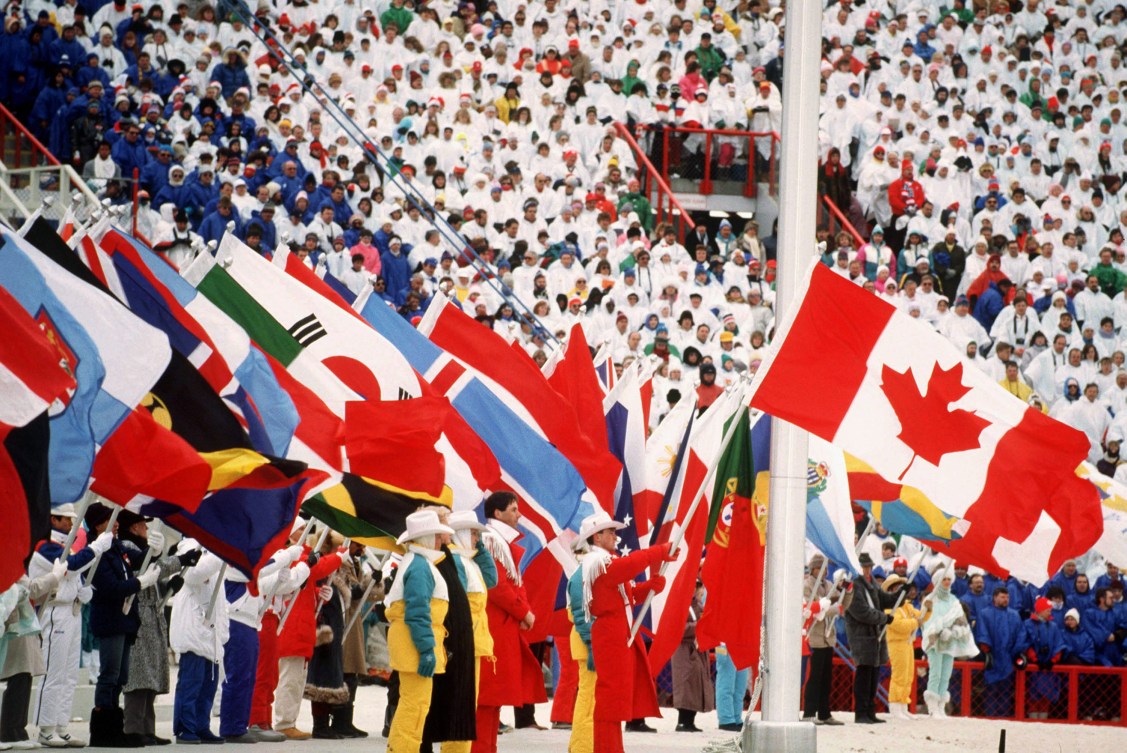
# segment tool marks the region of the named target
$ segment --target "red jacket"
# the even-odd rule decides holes
[[[594,579],[589,613],[594,620],[591,631],[596,676],[594,721],[620,722],[650,716],[660,716],[654,684],[644,644],[640,637],[627,649],[630,632],[626,609],[642,603],[651,589],[650,582],[634,585],[633,579],[647,568],[658,568],[668,549],[668,545],[657,545],[622,557],[614,556],[605,573]]]
[[[530,611],[524,587],[508,575],[502,562],[495,560],[499,583],[488,591],[487,614],[490,632],[494,641],[495,662],[485,657],[481,660],[479,706],[516,706],[547,701],[541,666],[530,650],[525,633],[520,628],[520,623]],[[513,563],[520,563],[524,550],[519,545],[509,543]]]
[[[277,654],[278,658],[300,656],[307,660],[311,658],[315,644],[316,632],[316,604],[319,587],[318,581],[328,578],[341,566],[342,560],[339,554],[334,553],[320,557],[316,565],[312,567],[308,579],[295,596],[297,600],[277,641]],[[308,552],[302,558],[308,558]]]
[[[925,201],[925,194],[922,185],[916,180],[900,178],[890,184],[888,190],[888,200],[894,216],[899,216],[905,214],[910,203],[916,209],[921,208]]]

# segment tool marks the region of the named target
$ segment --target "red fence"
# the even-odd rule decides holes
[[[18,169],[24,167],[34,167],[45,163],[56,166],[60,164],[56,158],[7,108],[0,104],[0,162],[10,169]]]
[[[868,242],[828,196],[823,195],[819,197],[817,221],[816,225],[819,230],[827,230],[832,238],[844,230],[852,236],[854,244],[854,249],[858,249]],[[833,242],[829,246],[834,247]]]
[[[698,194],[708,195],[715,192],[717,181],[742,183],[741,194],[747,197],[756,197],[760,183],[767,183],[769,195],[777,195],[777,169],[779,150],[779,134],[772,132],[756,132],[727,129],[710,129],[668,126],[657,128],[641,125],[638,131],[650,133],[649,148],[653,160],[663,173],[675,178],[695,181]]]
[[[1127,668],[1112,668],[1093,666],[1056,666],[1046,673],[1032,668],[1015,672],[1008,686],[988,690],[982,678],[983,664],[956,660],[949,690],[951,697],[947,709],[949,715],[985,718],[1002,718],[1014,720],[1127,726]],[[834,658],[831,709],[839,711],[853,711],[853,670],[839,658]],[[927,686],[927,660],[917,660],[916,665],[917,682],[913,684],[911,710],[918,705],[923,713],[923,693]],[[881,684],[886,690],[891,670],[886,666],[882,669]],[[882,701],[877,698],[878,711],[886,710]]]
[[[625,125],[615,121],[614,126],[619,137],[623,139],[634,153],[639,172],[642,194],[653,199],[652,205],[657,223],[671,223],[676,228],[679,241],[683,242],[687,231],[695,230],[695,224],[676,197],[665,179],[665,173],[657,168],[652,162]]]

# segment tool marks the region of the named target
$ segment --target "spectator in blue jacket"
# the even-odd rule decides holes
[[[1096,606],[1088,609],[1083,615],[1083,624],[1093,642],[1097,662],[1104,666],[1123,666],[1122,646],[1124,626],[1120,625],[1114,607],[1112,595],[1108,589],[1099,589],[1096,593]]]
[[[381,254],[381,272],[386,284],[386,290],[398,304],[410,284],[411,270],[407,254],[403,249],[402,239],[393,234],[388,241],[388,251]]]
[[[84,57],[84,63],[77,67],[74,80],[79,89],[85,91],[93,80],[99,80],[104,88],[110,85],[110,77],[106,72],[99,64],[98,56],[96,52],[89,52]]]
[[[218,203],[214,212],[205,216],[198,231],[203,241],[207,243],[213,240],[218,243],[227,229],[227,225],[231,222],[235,222],[234,233],[238,236],[242,236],[242,226],[238,214],[229,198],[224,197]]]
[[[271,252],[277,247],[277,230],[273,220],[277,207],[271,202],[267,202],[262,209],[253,212],[250,220],[246,224],[248,234],[252,228],[258,228],[261,234],[262,245],[266,251]]]
[[[76,38],[74,25],[63,26],[62,36],[51,42],[49,47],[51,64],[58,66],[62,64],[64,57],[71,66],[78,66],[86,58],[86,49]]]
[[[231,99],[239,88],[246,87],[249,91],[250,81],[246,71],[246,55],[237,48],[228,48],[224,54],[224,62],[216,66],[212,72],[212,79],[220,84],[223,98]]]
[[[1076,609],[1069,609],[1064,616],[1064,629],[1061,634],[1066,647],[1061,659],[1061,663],[1067,665],[1080,665],[1089,666],[1095,664],[1095,648],[1091,637],[1081,626],[1081,615]]]
[[[141,173],[141,187],[148,191],[155,198],[168,182],[169,171],[172,166],[172,148],[166,144],[161,144],[158,148],[156,159],[150,162]]]
[[[1026,663],[1025,652],[1029,645],[1022,620],[1016,611],[1009,607],[1009,592],[1000,586],[994,590],[992,604],[979,612],[974,631],[976,641],[986,658],[986,666],[984,671],[985,691],[985,713],[989,716],[1007,716],[1012,713],[1014,692],[1013,677],[1015,669],[1024,670]]]
[[[134,169],[141,171],[147,166],[151,158],[150,154],[141,139],[141,126],[135,122],[130,122],[123,124],[124,135],[115,142],[112,149],[112,156],[115,162],[120,167],[122,175],[128,178],[132,178]]]
[[[991,282],[988,287],[977,299],[973,312],[974,318],[989,332],[1001,311],[1007,306],[1006,297],[1013,285],[1012,281],[1006,277],[996,282]]]

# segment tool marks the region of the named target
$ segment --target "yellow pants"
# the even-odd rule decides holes
[[[429,709],[432,689],[432,679],[423,677],[416,673],[399,671],[400,699],[392,723],[388,740],[387,753],[418,753],[421,746],[426,717]]]
[[[914,652],[913,644],[908,641],[889,641],[888,646],[891,665],[891,674],[889,690],[889,703],[911,704],[911,698],[912,684],[916,679]]]
[[[442,742],[440,746],[441,753],[470,753],[473,741],[452,741]],[[477,657],[475,664],[475,712],[476,710],[476,702],[479,690],[480,674],[480,657]]]
[[[594,753],[594,723],[593,719],[596,673],[588,669],[588,653],[587,648],[573,628],[571,635],[570,644],[572,655],[578,666],[578,690],[573,715],[572,727],[568,749],[569,753]]]

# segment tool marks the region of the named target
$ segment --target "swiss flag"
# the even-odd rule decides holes
[[[808,430],[863,460],[886,480],[917,488],[943,512],[963,519],[968,527],[957,547],[988,570],[1042,583],[1068,558],[1087,552],[1100,536],[1104,525],[1096,489],[1074,473],[1089,451],[1086,435],[1046,416],[1017,399],[967,362],[952,344],[927,325],[908,316],[818,264],[814,268],[794,317],[779,331],[770,356],[757,373],[751,405]]]

